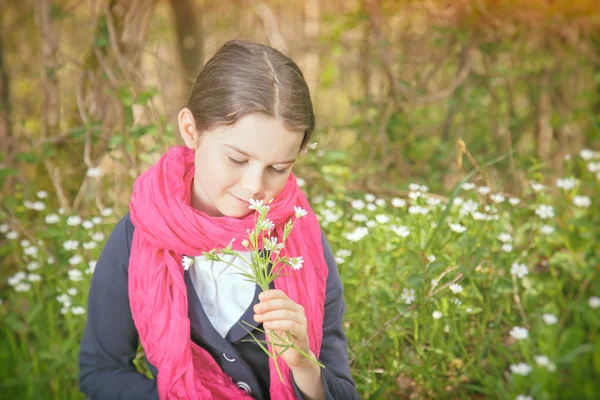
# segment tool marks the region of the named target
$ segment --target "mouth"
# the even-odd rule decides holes
[[[247,205],[249,204],[249,202],[241,199],[238,197],[232,194],[230,195],[237,200],[240,204]]]

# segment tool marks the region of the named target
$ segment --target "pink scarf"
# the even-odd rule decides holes
[[[242,219],[226,217],[211,217],[190,207],[191,193],[194,171],[194,151],[184,147],[173,147],[159,161],[137,179],[134,185],[130,206],[131,221],[135,227],[129,265],[129,297],[133,319],[148,360],[158,369],[157,386],[160,399],[234,399],[249,398],[223,371],[208,352],[191,341],[187,294],[181,255],[195,256],[212,249],[225,247],[235,236],[234,250],[243,251],[242,240],[247,237],[246,229],[253,229],[254,215],[250,214]],[[272,203],[269,218],[275,223],[275,234],[281,239],[284,223],[294,215],[293,207],[298,206],[308,211],[308,215],[298,220],[294,229],[287,239],[283,255],[304,257],[303,267],[275,280],[275,287],[282,290],[293,300],[304,307],[308,323],[310,348],[318,358],[321,346],[326,281],[328,270],[323,253],[319,224],[292,173],[283,190]],[[286,382],[282,384],[277,375],[273,360],[269,358],[271,399],[294,399],[295,395],[289,377],[290,370],[280,358],[279,367]]]

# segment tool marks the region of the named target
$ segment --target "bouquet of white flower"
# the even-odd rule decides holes
[[[242,246],[250,252],[250,261],[238,254],[232,247],[235,238],[224,248],[202,253],[207,259],[227,264],[239,270],[242,275],[249,281],[259,285],[263,291],[269,290],[272,282],[279,277],[285,274],[286,267],[291,267],[293,271],[302,268],[303,260],[302,256],[295,257],[281,256],[280,252],[285,246],[285,242],[298,219],[306,216],[307,211],[299,207],[294,207],[295,219],[290,218],[285,224],[282,238],[280,243],[277,237],[271,237],[271,233],[274,228],[274,222],[268,218],[269,206],[272,200],[265,204],[260,200],[250,200],[249,208],[256,211],[254,229],[247,231],[249,237],[242,240]],[[270,358],[274,359],[279,378],[283,383],[283,377],[279,369],[277,361],[278,356],[290,349],[295,350],[314,363],[324,368],[320,362],[294,345],[291,334],[287,331],[284,338],[273,330],[267,332],[257,328],[245,321],[241,321],[242,327],[247,330],[253,339]],[[245,261],[250,267],[250,272],[238,266],[223,258],[222,255],[234,255]],[[256,329],[265,334],[265,340],[261,342],[252,332],[252,328]],[[193,264],[193,258],[184,256],[183,264],[186,270]],[[272,352],[267,348],[271,344]]]

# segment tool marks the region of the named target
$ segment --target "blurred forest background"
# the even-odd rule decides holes
[[[44,218],[32,216],[31,206],[21,204],[41,191],[50,193],[48,207],[86,218],[111,208],[118,217],[126,212],[133,180],[171,146],[182,143],[175,126],[176,113],[186,104],[188,91],[201,67],[225,41],[237,38],[269,44],[293,58],[303,71],[312,93],[317,120],[317,153],[298,163],[295,171],[312,195],[342,199],[343,193],[369,193],[383,197],[408,195],[407,182],[425,183],[433,193],[448,193],[470,170],[500,157],[506,158],[475,175],[472,181],[508,196],[520,196],[533,179],[548,186],[567,172],[564,162],[583,148],[600,149],[600,7],[597,0],[310,0],[299,1],[133,0],[0,0],[0,182],[2,186],[2,216],[11,229],[32,242]],[[0,353],[2,362],[17,365],[17,373],[4,375],[4,388],[18,390],[26,375],[37,373],[35,382],[51,381],[48,387],[27,392],[31,399],[49,390],[58,398],[75,398],[76,364],[52,364],[66,371],[64,381],[50,379],[35,361],[20,370],[14,354],[31,354],[33,321],[31,301],[12,306],[0,303],[0,312],[5,318],[3,343],[11,349]],[[456,373],[456,384],[431,386],[413,376],[407,381],[380,381],[381,370],[360,362],[352,367],[362,394],[368,398],[425,397],[438,398],[467,383]],[[2,279],[24,266],[20,247],[6,244],[2,249]],[[69,345],[45,348],[49,354],[75,354],[82,322],[73,321],[68,324]],[[492,396],[495,390],[483,384],[473,396]],[[351,348],[365,331],[357,330],[350,337]],[[593,382],[586,378],[585,395],[593,393]],[[0,299],[11,289],[3,281],[0,285]],[[403,368],[394,363],[394,377]],[[470,397],[459,391],[458,398]]]

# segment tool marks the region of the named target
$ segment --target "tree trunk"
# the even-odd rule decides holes
[[[186,81],[194,82],[202,64],[204,59],[204,43],[202,23],[202,14],[197,12],[196,2],[189,0],[171,0],[170,2],[173,13],[173,19],[177,34],[177,43],[182,64],[186,77]]]

